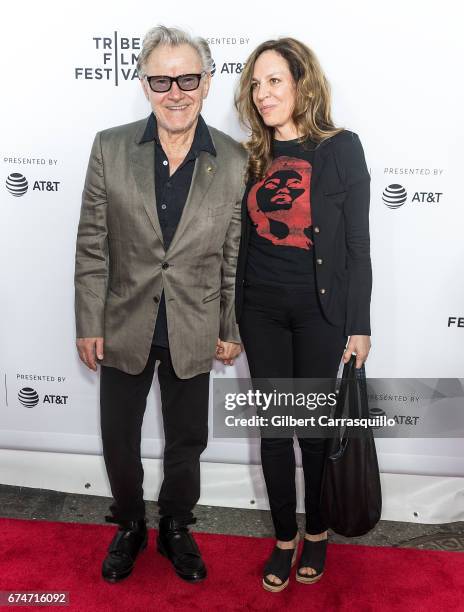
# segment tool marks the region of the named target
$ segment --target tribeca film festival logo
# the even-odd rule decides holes
[[[92,66],[78,66],[74,68],[74,76],[76,80],[113,81],[114,86],[119,86],[120,81],[131,81],[139,78],[136,67],[139,53],[142,47],[142,38],[131,36],[122,36],[117,30],[110,36],[93,36],[92,41],[94,46],[99,55],[99,63]],[[245,62],[224,62],[217,66],[213,60],[213,67],[212,74],[240,74],[245,66]],[[230,37],[214,37],[206,39],[210,45],[248,45],[250,38],[243,36],[232,36]]]
[[[382,194],[382,199],[385,205],[391,209],[397,209],[403,206],[408,200],[408,190],[401,184],[397,183],[393,183],[386,186]],[[384,168],[384,174],[403,175],[417,175],[441,177],[444,169],[435,168]],[[415,204],[433,204],[440,203],[444,192],[430,191],[415,191],[411,197],[410,201]]]
[[[114,31],[112,36],[96,36],[92,37],[93,44],[99,55],[100,63],[93,66],[80,66],[74,68],[74,75],[76,80],[96,80],[113,81],[114,85],[118,86],[120,81],[131,81],[138,78],[138,74],[136,69],[136,65],[139,53],[142,47],[142,40],[140,37],[126,36],[122,36],[118,31]]]

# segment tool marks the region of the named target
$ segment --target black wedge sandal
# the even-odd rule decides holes
[[[322,576],[324,572],[324,567],[327,549],[328,537],[325,539],[317,541],[312,541],[305,538],[304,541],[302,553],[300,558],[296,575],[296,581],[306,584],[316,583]],[[317,572],[314,574],[301,574],[300,571],[303,568],[312,568]]]
[[[285,589],[288,585],[291,568],[295,565],[298,548],[298,543],[297,541],[295,548],[287,549],[282,549],[276,546],[266,564],[263,573],[263,586],[265,590],[272,592],[279,592]],[[281,580],[280,584],[275,583],[268,580],[267,577],[270,573]]]

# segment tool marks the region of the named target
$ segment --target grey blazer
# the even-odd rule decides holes
[[[203,151],[196,161],[190,190],[183,213],[169,249],[165,252],[155,201],[154,166],[154,142],[140,143],[147,123],[146,119],[97,133],[92,148],[83,193],[75,256],[75,308],[77,337],[104,337],[104,365],[115,367],[129,374],[139,374],[146,365],[150,351],[161,292],[165,291],[169,341],[173,366],[179,378],[189,378],[211,369],[217,339],[240,342],[234,311],[235,277],[241,227],[240,220],[247,152],[238,143],[223,133],[209,126],[217,157]]]

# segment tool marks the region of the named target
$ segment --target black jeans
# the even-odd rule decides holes
[[[342,328],[328,323],[322,314],[315,288],[304,286],[269,285],[258,283],[245,283],[244,304],[239,326],[252,378],[336,378],[338,369],[347,340]],[[261,441],[261,460],[277,540],[291,541],[297,534],[296,509],[295,463],[293,438],[270,438],[262,436]],[[301,451],[305,483],[306,532],[310,534],[317,534],[327,530],[327,524],[320,512],[319,503],[326,442],[324,438],[298,438]]]
[[[145,517],[145,506],[143,498],[143,470],[140,451],[141,431],[147,397],[152,384],[156,363],[159,359],[158,378],[160,386],[165,443],[164,454],[164,478],[158,498],[160,516],[167,515],[180,520],[190,521],[193,517],[192,511],[200,496],[200,456],[207,444],[208,426],[209,372],[187,379],[180,379],[175,374],[168,349],[152,346],[146,366],[139,375],[131,375],[111,367],[101,366],[100,400],[101,408],[101,427],[104,459],[114,500],[110,508],[113,516],[120,520],[137,520]]]

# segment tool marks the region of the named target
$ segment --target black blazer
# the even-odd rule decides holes
[[[372,280],[369,229],[370,176],[366,164],[362,146],[357,134],[344,130],[320,143],[315,149],[310,189],[316,285],[322,311],[330,323],[344,326],[345,335],[370,335],[370,305]],[[242,232],[237,267],[235,301],[237,322],[240,321],[243,302],[243,289],[251,224],[244,197],[242,204]]]

